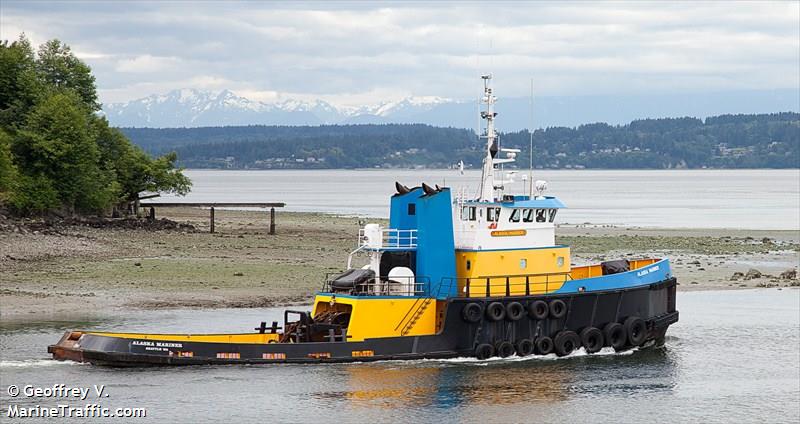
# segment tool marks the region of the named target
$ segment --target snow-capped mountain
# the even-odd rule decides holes
[[[478,120],[476,99],[463,101],[431,96],[409,97],[401,100],[354,107],[335,105],[322,100],[283,99],[270,103],[251,100],[227,90],[217,92],[183,89],[160,95],[153,95],[129,102],[108,104],[102,107],[112,125],[123,127],[190,127],[244,125],[297,125],[415,123],[463,128],[475,128]],[[575,126],[587,123],[604,122],[614,125],[627,123],[635,119],[690,116],[701,118],[724,114],[747,113],[769,113],[779,111],[798,111],[800,107],[796,89],[750,90],[709,93],[694,93],[552,97],[536,97],[532,113],[529,97],[502,97],[496,108],[500,115],[498,126],[501,131],[515,131],[523,128],[557,126]]]
[[[400,121],[411,119],[442,104],[452,103],[452,100],[439,97],[411,97],[398,101],[355,107],[339,107],[322,100],[309,100],[285,99],[271,103],[255,101],[239,96],[228,90],[217,92],[188,89],[181,89],[158,95],[154,95],[123,103],[114,103],[103,106],[103,111],[112,125],[123,127],[190,127],[263,124],[270,125],[311,125],[345,123],[378,123]]]

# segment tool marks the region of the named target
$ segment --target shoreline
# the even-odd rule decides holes
[[[268,235],[268,214],[262,212],[216,209],[216,234],[208,233],[208,211],[185,207],[159,209],[159,217],[191,226],[152,230],[122,227],[93,227],[85,225],[67,224],[21,232],[12,225],[0,228],[0,324],[29,322],[111,317],[126,310],[159,310],[166,309],[276,307],[307,304],[321,285],[326,274],[344,270],[348,253],[355,247],[359,221],[385,222],[385,220],[318,213],[277,211],[277,235]],[[768,230],[681,229],[562,224],[557,230],[557,242],[572,246],[573,266],[613,259],[653,256],[670,258],[680,291],[782,287],[800,284],[800,280],[778,278],[785,270],[796,269],[800,259],[800,231]],[[752,268],[762,275],[744,278]],[[731,280],[735,272],[743,273],[741,277]]]

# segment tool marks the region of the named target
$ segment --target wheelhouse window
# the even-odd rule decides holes
[[[549,222],[552,223],[554,222],[556,216],[557,210],[558,209],[550,209],[549,212]]]
[[[519,209],[512,209],[512,211],[509,217],[509,222],[519,222],[520,220],[521,210]]]
[[[415,205],[415,203],[409,203],[408,206],[408,215],[415,215],[416,210]]]
[[[533,222],[534,213],[533,215],[533,209],[524,209],[523,214],[523,222]]]
[[[464,221],[475,221],[476,219],[476,207],[474,206],[463,206],[461,212],[461,219]]]
[[[544,209],[537,209],[536,212],[536,222],[546,222],[546,210]]]
[[[487,221],[492,222],[498,221],[500,217],[500,212],[501,208],[497,207],[499,208],[489,207],[491,208],[487,208]]]

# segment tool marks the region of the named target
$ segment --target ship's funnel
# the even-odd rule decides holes
[[[411,190],[407,187],[396,181],[395,183],[396,191],[401,195],[409,193]]]
[[[437,191],[436,189],[432,188],[426,184],[424,183],[422,183],[422,188],[426,195],[431,195],[436,193]]]

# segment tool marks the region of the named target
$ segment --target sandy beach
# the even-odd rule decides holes
[[[83,224],[47,226],[5,220],[0,229],[0,321],[7,322],[85,319],[112,316],[122,309],[207,308],[236,308],[277,306],[308,303],[314,291],[320,288],[327,273],[335,273],[345,268],[348,253],[355,247],[360,218],[310,213],[277,212],[277,235],[268,235],[268,215],[262,212],[216,210],[216,234],[209,234],[208,211],[189,208],[160,208],[157,216],[190,226],[159,230],[108,226],[97,228]],[[796,269],[800,260],[800,231],[775,231],[700,229],[658,229],[581,225],[559,227],[556,242],[572,246],[573,264],[579,265],[623,257],[670,257],[680,290],[735,289],[761,287],[797,287],[800,283],[797,277],[786,279],[786,271]]]

